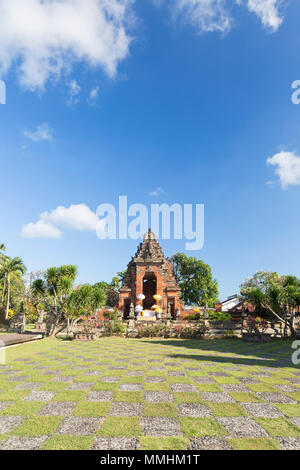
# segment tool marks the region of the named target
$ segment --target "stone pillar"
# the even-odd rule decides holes
[[[143,285],[144,271],[137,269],[136,278],[136,299],[131,299],[137,304],[135,305],[139,305],[143,306],[143,302],[142,300],[138,300],[137,297],[141,294],[143,294]]]

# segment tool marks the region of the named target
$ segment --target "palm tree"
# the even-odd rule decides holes
[[[17,257],[12,259],[8,257],[4,257],[3,263],[0,268],[0,278],[4,279],[5,284],[6,282],[7,290],[7,296],[6,313],[5,318],[7,321],[9,313],[10,297],[10,286],[11,274],[14,273],[19,272],[24,275],[26,271],[26,268],[21,258]]]
[[[4,243],[0,244],[0,267],[1,265],[1,261],[2,263],[5,258],[4,253],[6,251],[6,247]],[[2,305],[4,303],[5,291],[6,284],[5,283],[5,277],[3,280],[2,301]]]

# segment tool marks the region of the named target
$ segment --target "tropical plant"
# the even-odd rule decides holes
[[[274,317],[285,324],[285,333],[287,336],[289,328],[291,336],[296,336],[295,323],[295,317],[299,314],[300,300],[300,280],[295,277],[290,275],[280,276],[275,272],[257,272],[252,278],[245,281],[241,287],[241,297],[245,304],[250,303],[260,309],[266,309]]]
[[[1,261],[0,270],[0,278],[3,282],[3,292],[2,297],[4,301],[4,293],[6,290],[6,302],[5,319],[8,319],[10,304],[11,286],[12,276],[18,273],[24,275],[26,271],[26,268],[21,258],[17,257],[15,258],[3,257]]]
[[[218,282],[213,278],[210,266],[204,263],[204,262],[193,257],[188,257],[182,253],[178,253],[171,258],[174,273],[178,284],[181,289],[182,300],[187,304],[194,305],[209,307],[213,307],[218,300]]]
[[[47,313],[50,319],[50,327],[47,331],[47,335],[51,336],[55,336],[59,323],[62,318],[71,294],[73,290],[76,277],[78,272],[76,266],[72,265],[66,265],[59,267],[55,267],[49,268],[41,279],[37,279],[33,282],[32,287],[33,293],[36,295],[40,295],[43,300]]]
[[[77,323],[83,316],[88,317],[95,313],[97,309],[98,309],[104,306],[106,302],[106,291],[104,287],[101,283],[94,286],[87,284],[81,286],[75,290],[71,293],[65,308],[65,314],[67,322],[67,336],[69,339],[74,328]]]
[[[256,317],[251,316],[247,317],[244,323],[244,327],[245,326],[248,333],[255,334],[259,334],[261,335],[265,333],[268,327],[268,322],[264,319],[257,317]]]

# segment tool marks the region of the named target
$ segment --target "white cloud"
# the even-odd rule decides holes
[[[283,20],[279,15],[279,6],[282,0],[248,0],[248,7],[249,11],[254,12],[261,20],[264,26],[268,27],[274,31],[278,30],[278,29],[281,24]]]
[[[131,6],[134,0],[8,0],[0,0],[0,74],[6,73],[14,64],[17,68],[20,81],[25,88],[32,89],[43,89],[50,78],[58,79],[63,71],[69,72],[74,62],[85,62],[94,67],[100,67],[112,78],[116,73],[118,64],[128,56],[131,39],[129,32],[129,20],[132,16]]]
[[[90,210],[90,208],[84,204],[80,204],[76,205],[72,205],[69,207],[59,206],[54,210],[50,212],[44,212],[40,217],[41,220],[63,228],[67,228],[82,231],[92,231],[96,230],[97,224],[99,220],[96,214]]]
[[[49,212],[42,213],[37,223],[29,223],[22,228],[22,236],[26,238],[60,238],[62,234],[61,229],[69,229],[79,231],[103,231],[105,227],[105,220],[100,220],[96,214],[85,204],[80,204],[76,205],[72,205],[68,207],[60,206]]]
[[[98,99],[100,88],[98,85],[97,87],[93,88],[90,92],[89,96],[89,100],[90,102],[94,102]]]
[[[52,141],[53,139],[53,130],[49,127],[50,126],[46,123],[37,127],[35,131],[25,130],[24,132],[24,136],[29,139],[35,142],[38,142],[44,140],[48,141]]]
[[[23,226],[22,231],[22,237],[27,238],[41,238],[60,239],[61,237],[61,231],[52,225],[41,220],[36,223],[30,223],[26,225]]]
[[[152,0],[158,6],[164,4],[168,4],[172,12],[172,16],[176,18],[182,17],[185,22],[190,24],[196,28],[199,33],[202,33],[215,31],[225,33],[230,30],[234,22],[232,12],[232,8],[235,3],[239,5],[245,5],[251,13],[255,13],[260,19],[264,26],[276,31],[282,22],[282,19],[279,15],[279,6],[283,0],[171,0]]]
[[[176,0],[174,3],[173,12],[176,16],[183,15],[185,20],[197,28],[199,32],[207,32],[218,31],[224,33],[230,29],[232,23],[232,19],[230,14],[226,7],[226,0]]]
[[[72,80],[69,84],[69,97],[68,104],[70,105],[74,105],[78,104],[80,100],[79,96],[81,91],[81,87],[80,86],[76,80]]]
[[[156,197],[157,197],[164,193],[164,191],[161,187],[157,187],[157,188],[150,192],[149,191],[149,196]]]
[[[287,152],[283,151],[267,159],[267,164],[271,165],[276,167],[275,172],[279,177],[282,189],[286,189],[290,186],[295,186],[300,185],[300,158],[293,152]]]

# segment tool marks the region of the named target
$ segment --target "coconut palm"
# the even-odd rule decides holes
[[[0,269],[0,278],[4,279],[4,283],[6,284],[7,294],[6,311],[5,318],[8,319],[9,312],[10,298],[10,291],[11,275],[18,272],[24,275],[26,271],[26,268],[21,258],[18,257],[14,258],[4,257]]]

